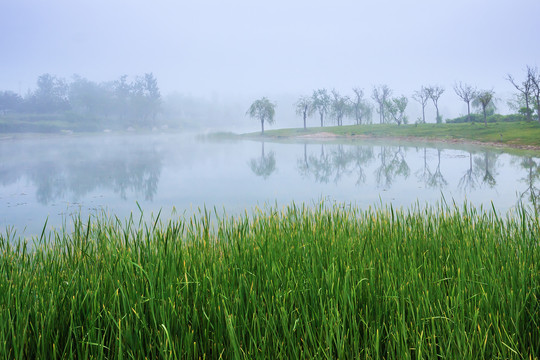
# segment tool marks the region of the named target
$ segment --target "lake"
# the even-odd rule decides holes
[[[466,200],[476,206],[495,207],[501,214],[514,209],[521,198],[526,203],[539,192],[540,158],[532,156],[517,156],[480,147],[447,148],[446,144],[416,144],[385,141],[335,141],[309,140],[293,142],[264,142],[252,140],[224,141],[202,140],[193,135],[178,134],[124,135],[107,134],[82,136],[74,135],[42,137],[25,137],[0,140],[0,228],[13,227],[19,235],[29,236],[40,234],[47,219],[48,229],[61,227],[64,221],[70,223],[72,215],[80,213],[85,217],[100,211],[123,218],[132,213],[138,217],[142,208],[147,217],[162,210],[162,219],[191,214],[199,208],[226,210],[227,214],[234,215],[264,204],[283,206],[291,203],[348,202],[363,208],[391,203],[396,207],[439,203],[443,196],[449,204],[454,201],[461,206]]]

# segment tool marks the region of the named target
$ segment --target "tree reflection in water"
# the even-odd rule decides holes
[[[32,169],[30,177],[37,186],[36,196],[40,203],[46,204],[62,197],[71,192],[76,200],[99,188],[110,188],[123,199],[127,198],[128,191],[132,191],[138,194],[143,194],[146,200],[152,200],[156,193],[161,169],[161,158],[155,151],[138,150],[130,153],[130,156],[126,158],[124,153],[120,155],[110,154],[106,157],[83,159],[79,161],[71,161],[61,167],[57,164],[52,162],[41,163]]]
[[[275,153],[271,151],[266,156],[264,146],[264,141],[260,143],[262,147],[261,152],[261,158],[254,158],[250,160],[249,165],[251,169],[254,174],[261,177],[266,180],[276,169]]]
[[[458,188],[462,190],[465,193],[472,190],[476,189],[477,185],[478,185],[475,174],[473,170],[473,156],[472,152],[469,152],[469,168],[465,171],[464,175],[460,178],[458,185]]]
[[[469,151],[469,166],[460,179],[458,184],[458,188],[465,193],[470,192],[478,188],[479,184],[484,184],[493,189],[497,184],[496,177],[498,174],[497,169],[497,165],[498,154],[493,152],[485,151],[483,152],[482,156],[473,156],[473,153]]]
[[[8,178],[13,182],[25,177],[36,187],[36,198],[39,203],[46,205],[70,196],[70,201],[78,201],[92,191],[110,189],[115,193],[119,194],[122,199],[126,199],[129,191],[144,195],[145,200],[152,200],[156,194],[162,166],[162,155],[152,146],[142,147],[138,144],[127,143],[123,144],[120,139],[119,143],[108,144],[102,143],[86,143],[82,146],[78,147],[71,144],[34,144],[27,147],[24,153],[11,155],[10,159],[3,159],[12,176],[4,178],[4,171],[0,171],[0,176],[4,183]]]
[[[356,146],[351,149],[351,154],[353,166],[353,171],[357,173],[357,178],[356,185],[364,184],[366,180],[366,174],[365,167],[375,158],[374,151],[372,146]]]
[[[311,155],[307,156],[307,147],[305,143],[304,150],[304,161],[299,163],[299,170],[302,176],[306,176],[313,175],[316,182],[323,183],[328,183],[332,174],[332,162],[330,158],[329,154],[325,153],[324,144],[321,144],[321,150],[319,156]]]
[[[526,196],[534,207],[537,214],[540,210],[540,206],[539,202],[540,198],[540,188],[538,188],[537,183],[540,178],[540,161],[536,160],[529,156],[521,159],[520,166],[526,170],[526,176],[520,180],[526,184],[526,189],[520,193],[519,198],[521,202]]]
[[[446,180],[442,174],[440,169],[441,161],[441,149],[437,149],[438,156],[438,160],[437,165],[435,170],[428,178],[427,184],[429,187],[436,188],[441,188],[447,185],[447,181]]]
[[[340,180],[342,176],[350,173],[348,166],[351,159],[352,159],[349,153],[344,151],[344,148],[342,144],[340,144],[332,148],[330,159],[331,157],[331,162],[334,175],[334,182],[336,183]]]
[[[428,166],[427,159],[427,149],[425,146],[423,149],[423,167],[418,170],[415,173],[419,181],[420,181],[427,185],[428,180],[431,176],[431,172]]]
[[[382,146],[379,153],[380,165],[375,171],[376,181],[379,186],[390,187],[396,178],[401,177],[407,179],[410,174],[410,169],[405,159],[403,150],[401,146],[396,147]]]
[[[297,166],[299,171],[302,176],[313,176],[316,182],[323,183],[328,183],[332,177],[334,183],[338,183],[343,176],[352,174],[354,172],[358,173],[356,185],[358,185],[366,181],[366,177],[364,169],[374,157],[372,147],[354,146],[349,149],[342,145],[332,145],[330,152],[325,151],[325,145],[321,144],[320,154],[317,156],[312,154],[307,156],[307,144],[304,144],[304,152],[303,157],[297,160]]]
[[[445,187],[448,183],[441,171],[441,156],[442,150],[437,148],[437,166],[435,167],[435,171],[432,172],[428,164],[427,157],[427,148],[424,147],[423,152],[423,166],[415,173],[418,179],[423,182],[426,187],[435,188],[441,188]]]
[[[478,177],[482,179],[482,183],[488,185],[491,189],[496,185],[496,181],[495,176],[498,174],[496,170],[497,162],[498,155],[493,152],[484,151],[483,158],[479,157],[475,157],[475,163],[478,173]]]

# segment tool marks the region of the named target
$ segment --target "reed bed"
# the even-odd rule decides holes
[[[84,221],[76,217],[73,233],[62,230],[46,233],[28,243],[8,231],[0,237],[0,357],[18,359],[38,358],[117,359],[235,358],[484,359],[538,359],[540,355],[540,230],[538,218],[522,209],[503,218],[493,212],[466,206],[415,207],[396,210],[390,206],[363,210],[345,204],[304,206],[294,204],[282,209],[269,207],[234,217],[203,211],[190,218],[181,218],[162,223],[159,218],[149,221],[100,216]]]

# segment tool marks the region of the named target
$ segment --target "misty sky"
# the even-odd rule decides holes
[[[122,74],[133,76],[153,71],[164,94],[174,90],[194,95],[251,96],[309,93],[317,87],[335,88],[345,93],[356,85],[369,91],[373,85],[386,83],[397,92],[409,95],[422,85],[437,84],[445,86],[450,94],[454,82],[463,81],[501,93],[513,90],[504,77],[509,72],[519,79],[524,76],[525,65],[539,66],[540,0],[442,0],[323,1],[313,0],[231,1],[205,0],[190,1],[94,0],[3,0],[0,4],[0,90],[12,90],[23,93],[34,87],[39,74],[50,73],[69,79],[76,73],[95,81],[115,80]]]

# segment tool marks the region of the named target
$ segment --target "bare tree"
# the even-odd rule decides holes
[[[485,125],[487,128],[487,117],[486,110],[489,104],[492,102],[494,94],[493,90],[481,90],[483,91],[479,91],[476,98],[482,108],[484,119]]]
[[[528,77],[531,81],[533,86],[532,87],[532,92],[535,99],[537,115],[538,120],[540,123],[540,75],[538,72],[537,68],[532,68],[528,67]]]
[[[331,115],[336,121],[338,126],[343,126],[343,119],[350,111],[350,99],[346,96],[342,96],[335,90],[332,90],[331,111]]]
[[[313,105],[312,98],[306,96],[302,96],[296,103],[296,114],[300,116],[303,116],[303,121],[304,129],[306,129],[306,119],[314,113],[315,109]]]
[[[388,99],[391,95],[392,91],[390,89],[387,85],[379,85],[378,87],[374,87],[372,93],[372,97],[374,101],[376,101],[379,106],[378,110],[380,117],[380,124],[386,123],[385,114],[385,107],[387,103]]]
[[[454,86],[454,90],[457,95],[467,104],[468,118],[468,122],[471,122],[470,111],[470,103],[473,101],[477,94],[477,92],[476,88],[470,85],[460,82],[459,84],[455,84]]]
[[[356,88],[352,88],[355,95],[354,101],[351,101],[352,111],[354,117],[357,125],[361,125],[363,123],[363,119],[370,120],[371,116],[372,108],[370,104],[363,98],[364,94],[362,89]]]
[[[319,89],[314,91],[312,97],[312,103],[315,110],[319,112],[320,117],[321,127],[325,126],[324,125],[324,117],[328,112],[331,100],[327,90],[323,88],[324,89]]]
[[[436,122],[438,123],[442,123],[442,118],[439,113],[438,103],[439,97],[443,94],[445,90],[443,87],[437,86],[430,86],[426,88],[426,90],[429,96],[432,100],[436,109]]]
[[[426,124],[425,115],[425,108],[427,104],[428,99],[430,98],[426,88],[423,85],[419,91],[415,91],[413,95],[412,94],[412,98],[421,104],[422,108],[422,122]]]
[[[527,121],[532,121],[532,111],[530,108],[530,99],[533,94],[532,90],[534,85],[531,76],[532,72],[530,67],[527,65],[527,77],[525,81],[523,81],[521,85],[517,84],[514,79],[509,73],[507,76],[507,80],[511,82],[514,87],[519,91],[520,91],[522,95],[525,102]]]

